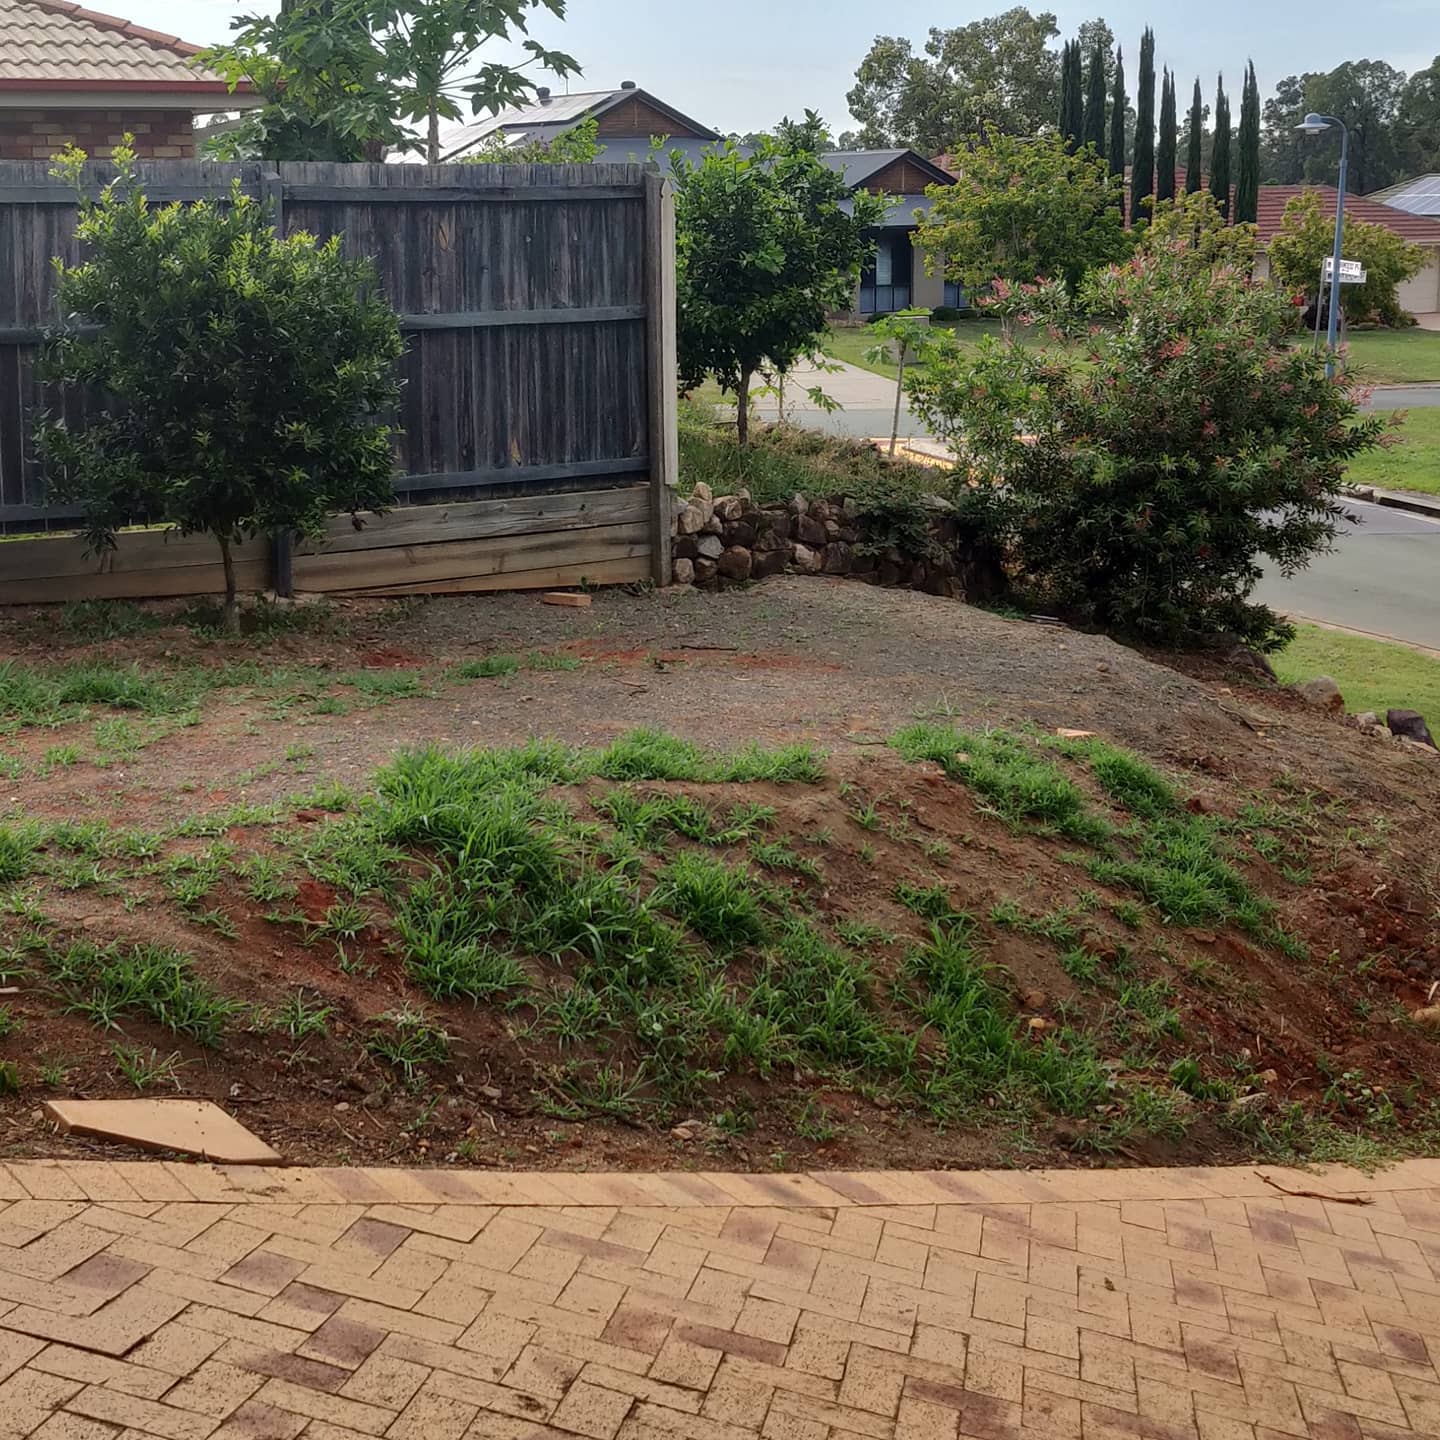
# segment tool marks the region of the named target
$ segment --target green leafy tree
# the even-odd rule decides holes
[[[389,148],[415,149],[413,125],[425,125],[424,153],[430,164],[439,162],[439,122],[498,110],[531,97],[536,85],[527,72],[539,69],[563,76],[580,72],[574,58],[526,37],[528,19],[534,11],[564,17],[565,0],[286,0],[274,14],[241,15],[234,23],[235,39],[207,52],[203,59],[233,84],[249,80],[266,99],[266,106],[243,116],[239,127],[214,141],[212,149],[226,158],[376,160]],[[519,62],[481,58],[487,47],[508,47],[524,56]]]
[[[1321,360],[1291,343],[1295,312],[1287,296],[1234,266],[1201,261],[1190,222],[1170,225],[1165,206],[1130,263],[1092,273],[1074,300],[1056,283],[1028,297],[1036,320],[1089,339],[1084,353],[989,339],[974,352],[940,342],[910,386],[911,405],[966,458],[956,504],[1011,556],[1027,597],[1054,613],[1156,643],[1187,646],[1227,632],[1266,648],[1284,641],[1293,629],[1250,597],[1266,566],[1291,575],[1332,542],[1344,516],[1339,493],[1349,461],[1378,442],[1385,421],[1360,412],[1356,381],[1328,381]]]
[[[502,137],[497,135],[486,144],[465,156],[462,163],[581,164],[594,163],[603,149],[598,136],[598,121],[591,117],[549,140],[531,139],[516,145],[508,145]]]
[[[894,362],[897,368],[895,396],[888,453],[892,456],[896,453],[907,371],[916,363],[922,363],[932,338],[932,330],[927,317],[910,314],[897,313],[878,319],[867,328],[878,342],[866,350],[865,357],[869,363]]]
[[[1108,156],[1108,167],[1110,175],[1120,182],[1115,188],[1122,225],[1124,221],[1125,207],[1123,178],[1125,166],[1126,144],[1126,112],[1128,103],[1125,88],[1123,52],[1117,49],[1111,96]]]
[[[1200,192],[1202,184],[1205,109],[1203,105],[1200,81],[1197,75],[1194,84],[1192,102],[1187,121],[1186,193]]]
[[[1307,162],[1316,157],[1316,142],[1298,131],[1298,127],[1307,110],[1306,89],[1313,81],[1323,77],[1309,73],[1299,76],[1288,76],[1277,84],[1274,95],[1265,101],[1262,110],[1262,138],[1261,169],[1262,183],[1292,185],[1305,182]]]
[[[397,316],[378,292],[371,264],[342,257],[339,236],[321,244],[308,234],[278,237],[264,206],[235,188],[224,201],[150,208],[136,180],[129,140],[114,155],[119,176],[93,203],[82,195],[76,234],[87,259],[56,263],[59,311],[85,330],[66,329],[46,344],[41,369],[45,380],[64,387],[90,387],[105,398],[77,430],[57,411],[42,416],[36,435],[54,496],[84,503],[88,543],[96,550],[113,544],[115,529],[140,512],[186,533],[214,536],[224,565],[226,628],[239,631],[233,547],[246,537],[281,530],[318,531],[331,513],[382,512],[392,500],[392,430],[385,421],[399,399],[394,366],[403,349]],[[85,154],[71,149],[56,170],[79,185]]]
[[[1409,174],[1431,172],[1440,167],[1440,55],[1430,66],[1414,74],[1406,81],[1399,103],[1397,122],[1404,172]]]
[[[1305,112],[1316,111],[1342,119],[1350,132],[1349,189],[1365,195],[1400,179],[1405,172],[1407,132],[1401,127],[1401,110],[1408,87],[1404,73],[1382,61],[1363,60],[1346,61],[1327,73],[1308,73],[1284,78],[1262,110],[1262,171],[1268,183],[1335,183],[1341,141],[1337,131],[1314,137],[1301,136],[1295,129]]]
[[[848,109],[861,125],[860,138],[869,146],[907,145],[929,156],[951,148],[959,137],[974,133],[987,140],[991,134],[1034,135],[1057,120],[1059,88],[1059,59],[1048,43],[1059,34],[1054,14],[1019,7],[951,29],[932,28],[919,55],[908,38],[879,36],[856,70],[856,83],[847,94]]]
[[[1155,140],[1155,102],[1154,41],[1153,31],[1147,27],[1142,37],[1137,97],[1137,114],[1132,171],[1130,211],[1133,225],[1144,225],[1149,215],[1154,186]]]
[[[1217,80],[1217,96],[1215,106],[1215,119],[1210,170],[1210,191],[1216,199],[1222,214],[1229,220],[1231,211],[1231,118],[1228,98],[1223,90],[1223,75]]]
[[[1398,299],[1398,286],[1420,271],[1425,261],[1425,250],[1407,242],[1383,225],[1360,221],[1347,211],[1344,219],[1343,252],[1346,258],[1359,260],[1367,272],[1365,283],[1341,285],[1341,311],[1348,323],[1374,322],[1392,325],[1405,321]],[[1314,295],[1320,283],[1322,262],[1333,253],[1334,207],[1313,192],[1296,196],[1287,204],[1280,229],[1269,245],[1270,273],[1294,295]]]
[[[1154,222],[1146,231],[1138,247],[1143,254],[1161,254],[1177,266],[1188,264],[1197,273],[1220,267],[1243,276],[1253,275],[1258,255],[1257,227],[1251,223],[1229,223],[1221,213],[1215,197],[1206,190],[1181,193],[1168,203],[1157,203]]]
[[[739,442],[748,443],[749,396],[752,377],[766,367],[784,375],[798,359],[819,349],[830,312],[849,307],[862,263],[874,247],[870,230],[883,219],[886,201],[861,191],[852,195],[842,176],[820,163],[813,152],[764,140],[750,157],[729,145],[709,148],[698,163],[675,158],[679,366],[682,385],[689,390],[712,374],[725,392],[736,395]]]
[[[1088,270],[1123,257],[1129,242],[1114,203],[1115,182],[1105,161],[1086,149],[1072,154],[1058,135],[1026,141],[997,135],[989,146],[977,147],[967,159],[964,177],[953,186],[936,186],[927,191],[932,207],[918,229],[916,243],[944,261],[946,275],[972,291],[994,284],[1013,285],[1056,277],[1073,289]]]
[[[1106,52],[1097,42],[1091,50],[1087,67],[1083,134],[1084,142],[1092,147],[1097,155],[1106,154],[1106,125],[1107,109],[1106,86]]]
[[[1259,181],[1261,132],[1261,102],[1253,62],[1249,62],[1243,89],[1238,136],[1234,219],[1241,222],[1255,222],[1257,218]]]
[[[1177,112],[1174,77],[1167,67],[1163,74],[1157,147],[1155,196],[1157,203],[1174,199],[1176,187]]]

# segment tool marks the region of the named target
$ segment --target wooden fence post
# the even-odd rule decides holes
[[[672,581],[671,535],[675,488],[678,481],[676,285],[675,264],[675,215],[672,183],[654,167],[645,174],[645,279],[651,492],[653,532],[653,579],[658,586],[668,586]]]

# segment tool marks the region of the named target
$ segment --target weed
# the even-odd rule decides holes
[[[112,1047],[112,1058],[121,1077],[139,1092],[162,1085],[180,1089],[179,1069],[183,1062],[178,1051],[162,1057],[154,1047],[147,1053],[137,1047],[130,1047],[117,1042]]]
[[[627,1119],[638,1113],[645,1080],[643,1066],[628,1076],[623,1066],[570,1064],[557,1074],[553,1083],[552,1098],[542,1097],[542,1106],[546,1113],[562,1119],[581,1120],[597,1114]]]
[[[1116,1002],[1118,1008],[1124,1015],[1123,1021],[1116,1027],[1123,1035],[1137,1033],[1147,1039],[1156,1040],[1163,1037],[1180,1038],[1183,1034],[1183,1027],[1179,1011],[1170,1003],[1174,993],[1161,981],[1130,984],[1121,989]]]
[[[86,640],[108,640],[138,635],[160,627],[165,623],[164,617],[144,611],[132,601],[89,599],[67,602],[59,611],[59,627],[68,634]]]
[[[764,841],[754,840],[749,847],[750,857],[765,870],[788,871],[818,880],[820,873],[814,862],[800,855],[788,844],[782,841]]]
[[[0,1060],[0,1095],[14,1095],[19,1093],[22,1087],[18,1066],[13,1060]]]
[[[408,1084],[414,1083],[426,1064],[446,1062],[450,1055],[450,1036],[426,1014],[408,1007],[388,1012],[372,1020],[373,1027],[365,1039],[365,1047],[368,1053],[402,1072]]]
[[[822,1104],[812,1097],[807,1099],[793,1119],[796,1136],[814,1143],[822,1144],[834,1139],[838,1133],[838,1126]]]
[[[1083,947],[1076,946],[1065,950],[1059,958],[1059,964],[1066,974],[1080,983],[1093,984],[1098,979],[1099,965],[1099,957]]]
[[[338,942],[354,941],[371,926],[372,918],[370,912],[355,900],[346,899],[333,902],[319,921],[310,922],[307,927],[309,939],[330,938]]]
[[[1141,928],[1144,920],[1144,912],[1142,906],[1132,901],[1125,900],[1113,902],[1110,908],[1116,919],[1129,928],[1135,930]]]
[[[839,921],[835,927],[837,936],[847,946],[857,949],[865,949],[877,945],[887,945],[893,943],[896,937],[890,932],[877,925],[853,921]]]
[[[0,1039],[8,1038],[22,1028],[23,1022],[14,1014],[10,1004],[0,1005]]]
[[[116,717],[96,721],[92,731],[97,751],[106,761],[133,758],[148,741],[131,721],[123,717]]]
[[[354,689],[377,704],[390,700],[419,696],[424,692],[419,671],[402,669],[366,669],[338,677],[338,683]]]
[[[41,755],[39,765],[39,774],[43,777],[48,777],[54,770],[72,767],[81,761],[81,753],[76,746],[69,744],[48,747]]]
[[[0,824],[0,884],[9,885],[28,876],[35,867],[34,857],[40,843],[40,832],[37,826],[28,824],[10,825]]]
[[[38,1078],[43,1085],[49,1088],[62,1088],[67,1084],[70,1071],[70,1067],[62,1057],[50,1057],[41,1055],[37,1060]]]
[[[768,925],[745,872],[735,870],[707,856],[680,854],[665,868],[653,899],[656,907],[667,909],[702,938],[727,953],[763,941],[768,932]]]
[[[101,948],[87,942],[75,942],[60,950],[47,948],[45,960],[71,1011],[80,1013],[104,1028],[117,1028],[120,1017],[136,1013],[208,1047],[218,1043],[229,1017],[239,1008],[236,1002],[221,997],[196,975],[191,957],[167,947],[146,944],[127,946],[115,941]]]
[[[855,824],[868,831],[875,831],[879,829],[882,822],[882,818],[876,804],[868,802],[851,810],[850,817]]]
[[[333,1007],[307,1001],[303,988],[297,988],[277,1010],[272,1018],[274,1027],[288,1035],[291,1039],[299,1041],[314,1035],[324,1035],[327,1031],[330,1018],[335,1012]]]
[[[525,667],[530,670],[540,672],[572,672],[579,669],[582,662],[573,656],[531,650],[525,657]]]
[[[735,752],[706,752],[693,743],[653,730],[638,730],[618,739],[594,758],[592,771],[601,777],[616,780],[656,780],[707,783],[818,783],[823,777],[823,765],[812,747],[801,743],[768,750],[754,745]]]
[[[232,867],[244,882],[246,893],[251,899],[263,904],[270,904],[294,897],[297,890],[295,883],[289,879],[286,865],[275,857],[264,855],[252,855]]]
[[[355,794],[341,783],[332,781],[319,784],[308,791],[293,794],[287,798],[287,805],[297,810],[318,810],[334,813],[343,813],[354,809],[357,803]]]
[[[951,921],[966,918],[953,907],[948,891],[940,883],[929,887],[922,887],[901,881],[895,888],[895,897],[904,906],[920,917],[932,921]]]

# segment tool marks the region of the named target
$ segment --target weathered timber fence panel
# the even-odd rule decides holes
[[[301,589],[403,593],[646,578],[668,580],[669,491],[675,480],[673,214],[668,188],[655,170],[640,166],[452,166],[147,162],[140,181],[154,202],[227,196],[233,183],[273,204],[280,231],[339,237],[347,255],[369,257],[406,333],[395,479],[397,509],[357,532],[346,516],[322,539],[270,560],[267,581]],[[94,397],[43,395],[32,368],[46,329],[58,325],[51,255],[74,256],[75,197],[41,162],[0,164],[0,533],[72,530],[77,511],[49,503],[31,439],[33,411],[46,402],[78,421]],[[0,599],[52,598],[73,578],[71,594],[143,594],[143,574],[123,552],[154,553],[155,536],[123,534],[118,552],[76,565],[78,541],[66,536],[63,560],[34,540],[0,543]],[[154,594],[168,594],[181,569],[199,587],[204,566],[172,563],[157,568]],[[438,505],[447,519],[410,513]],[[111,173],[96,165],[96,186]]]

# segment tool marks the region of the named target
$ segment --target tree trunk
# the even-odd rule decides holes
[[[739,445],[743,447],[748,445],[749,405],[749,395],[751,372],[746,371],[741,373],[737,396],[737,437]]]
[[[896,452],[903,393],[903,380],[905,371],[908,347],[904,339],[897,342],[899,346],[899,354],[896,395],[892,425],[892,432],[889,449],[889,454],[893,457]]]
[[[224,629],[227,634],[235,636],[240,635],[240,620],[235,569],[229,535],[220,534],[217,538],[221,553],[225,582],[225,592],[223,612]]]
[[[439,128],[438,105],[433,99],[428,105],[427,118],[428,122],[427,135],[427,163],[433,165],[440,164]]]

